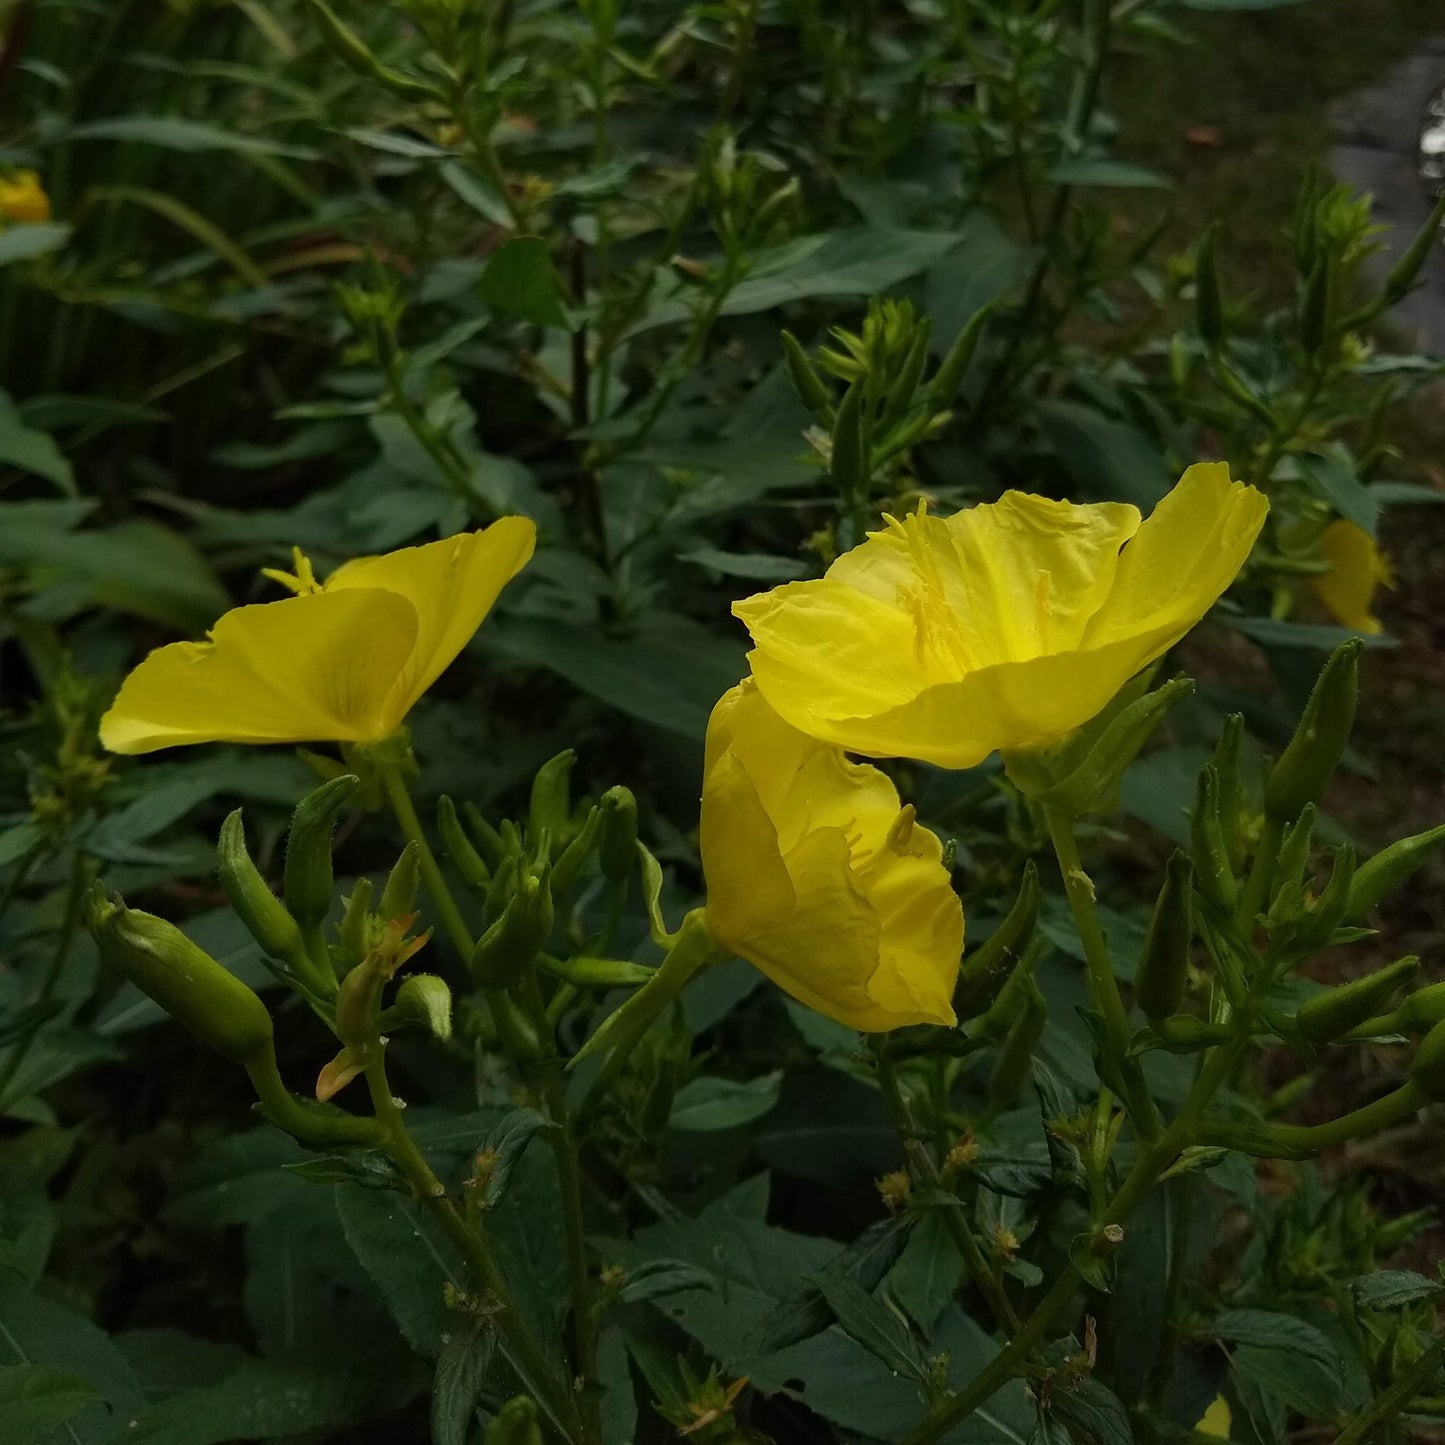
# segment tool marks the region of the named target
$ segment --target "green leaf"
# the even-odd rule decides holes
[[[134,142],[185,152],[200,153],[218,151],[313,160],[317,153],[311,149],[278,143],[201,122],[173,116],[134,115],[110,117],[73,126],[65,135],[68,140],[108,140]]]
[[[1246,616],[1221,608],[1215,615],[1234,629],[1266,647],[1295,648],[1331,653],[1342,643],[1358,635],[1349,629],[1332,625],[1301,623],[1261,616]],[[1398,645],[1395,639],[1382,634],[1364,636],[1360,638],[1366,648],[1392,648]]]
[[[438,159],[450,157],[455,152],[418,137],[401,133],[364,128],[346,128],[342,133],[349,139],[368,148],[389,154],[415,159]]]
[[[781,1091],[781,1070],[744,1082],[704,1075],[691,1081],[676,1094],[669,1123],[669,1128],[704,1132],[734,1128],[762,1117],[776,1105]]]
[[[72,1372],[43,1365],[20,1364],[0,1366],[0,1417],[4,1422],[6,1445],[37,1445],[64,1423],[91,1405],[99,1403],[101,1397],[84,1379]]]
[[[799,559],[762,553],[754,554],[729,553],[708,548],[698,548],[679,554],[679,560],[689,561],[721,574],[772,583],[798,579],[806,576],[812,569],[809,563]]]
[[[1053,168],[1047,179],[1051,184],[1077,187],[1153,188],[1170,189],[1174,183],[1166,176],[1143,166],[1110,158],[1080,158],[1063,162]]]
[[[27,424],[8,392],[0,391],[0,465],[8,466],[37,475],[51,482],[62,492],[71,496],[76,495],[75,479],[70,463],[62,454],[51,436]],[[0,245],[6,233],[0,233]]]
[[[1071,1387],[1052,1390],[1048,1396],[1050,1409],[1074,1428],[1074,1439],[1087,1439],[1094,1445],[1136,1445],[1127,1409],[1114,1393],[1090,1375]]]
[[[1275,9],[1306,2],[1306,0],[1180,0],[1184,8],[1205,11],[1254,11]]]
[[[541,326],[567,329],[568,323],[563,301],[564,288],[553,264],[545,241],[535,236],[517,236],[505,242],[490,258],[478,284],[480,298],[494,308]]]
[[[1360,477],[1352,455],[1345,446],[1336,444],[1323,454],[1297,454],[1291,458],[1293,469],[1334,506],[1341,516],[1357,525],[1372,537],[1376,535],[1380,509],[1380,499],[1373,488],[1368,487]]]
[[[645,1261],[627,1272],[619,1297],[621,1303],[638,1303],[687,1290],[717,1288],[717,1282],[714,1275],[684,1261],[665,1259],[653,1259]]]
[[[823,1270],[812,1277],[843,1329],[894,1373],[922,1383],[928,1376],[927,1364],[903,1317],[848,1277]]]
[[[1385,1310],[1399,1309],[1438,1296],[1445,1291],[1445,1286],[1411,1270],[1387,1270],[1354,1279],[1351,1286],[1357,1308]]]
[[[467,1445],[475,1415],[487,1379],[495,1349],[496,1335],[492,1322],[484,1318],[472,1317],[462,1322],[445,1336],[433,1380],[430,1419],[433,1445]]]
[[[1277,1312],[1253,1309],[1225,1310],[1213,1320],[1209,1331],[1216,1337],[1228,1343],[1289,1352],[1297,1357],[1312,1360],[1326,1370],[1339,1374],[1343,1367],[1339,1350],[1318,1327],[1294,1316]]]
[[[889,1276],[889,1289],[921,1329],[929,1330],[952,1298],[962,1276],[963,1260],[941,1209],[923,1211],[907,1240],[906,1247]]]
[[[484,1207],[491,1209],[501,1202],[507,1190],[517,1164],[528,1145],[539,1132],[555,1132],[556,1126],[535,1110],[520,1107],[506,1115],[487,1136],[479,1152],[493,1155],[494,1159],[483,1192]]]
[[[443,1291],[447,1283],[460,1284],[465,1278],[463,1260],[430,1211],[416,1198],[337,1186],[336,1207],[348,1245],[379,1290],[404,1337],[416,1352],[430,1359],[438,1358],[451,1325]]]
[[[1107,416],[1091,407],[1063,399],[1040,402],[1035,410],[1042,430],[1066,472],[1092,499],[1126,501],[1148,512],[1168,491],[1174,480],[1154,444],[1137,428]]]
[[[288,1173],[314,1184],[346,1184],[369,1189],[385,1189],[408,1193],[410,1188],[405,1178],[392,1162],[379,1151],[356,1149],[343,1154],[320,1156],[280,1166]]]
[[[0,233],[0,267],[34,258],[61,249],[69,242],[73,228],[67,224],[51,222],[9,226]]]

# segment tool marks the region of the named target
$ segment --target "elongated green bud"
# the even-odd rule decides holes
[[[1404,298],[1413,287],[1438,240],[1442,227],[1445,223],[1445,191],[1441,191],[1429,216],[1400,259],[1388,274],[1382,288],[1382,310]]]
[[[1211,349],[1218,347],[1225,337],[1224,312],[1217,262],[1217,239],[1218,223],[1207,228],[1196,251],[1195,276],[1196,323],[1201,340]]]
[[[392,870],[384,887],[379,907],[380,916],[389,921],[411,914],[414,910],[419,881],[420,847],[416,841],[407,843]]]
[[[530,873],[521,878],[501,917],[485,932],[477,944],[471,959],[472,972],[483,987],[502,988],[511,985],[536,958],[552,929],[554,914],[552,896],[547,877]]]
[[[1445,1102],[1445,1021],[1434,1025],[1419,1045],[1410,1068],[1410,1078],[1421,1092],[1432,1102]]]
[[[585,956],[565,959],[554,957],[544,952],[538,954],[536,959],[538,966],[547,972],[577,987],[610,988],[635,987],[646,983],[657,973],[654,968],[628,961]]]
[[[959,390],[994,309],[994,303],[990,302],[976,311],[959,333],[925,392],[925,398],[930,409],[935,410],[949,406]]]
[[[1304,953],[1312,953],[1328,945],[1344,919],[1355,870],[1355,851],[1348,845],[1344,845],[1335,851],[1330,879],[1312,906],[1290,931],[1289,946]]]
[[[1239,810],[1239,766],[1245,719],[1242,714],[1238,712],[1226,715],[1212,760],[1218,779],[1218,819],[1226,856],[1233,861],[1238,840]]]
[[[535,775],[531,796],[527,827],[527,843],[531,849],[537,849],[544,833],[548,836],[554,849],[560,849],[563,834],[570,812],[570,775],[576,762],[576,752],[567,748],[542,765]]]
[[[836,412],[831,394],[795,336],[785,328],[781,334],[785,364],[790,381],[799,398],[810,413],[822,424],[831,426]]]
[[[1011,909],[987,940],[964,959],[959,975],[954,1001],[956,1012],[961,1019],[983,1010],[992,1002],[1018,962],[1035,931],[1041,899],[1037,869],[1031,859],[1025,867],[1018,895]]]
[[[1194,690],[1193,680],[1180,677],[1136,699],[1116,715],[1070,775],[1037,795],[1037,801],[1075,818],[1112,807],[1123,775],[1170,709]]]
[[[474,804],[467,802],[462,806],[462,817],[469,833],[489,868],[495,870],[500,864],[507,851],[505,843],[501,835],[488,821]]]
[[[638,811],[636,799],[630,789],[620,785],[609,789],[603,795],[599,804],[601,819],[598,846],[598,860],[603,876],[611,883],[625,882],[637,866]]]
[[[1304,913],[1304,878],[1312,843],[1312,837],[1317,811],[1313,803],[1308,803],[1294,823],[1285,831],[1277,857],[1273,878],[1274,893],[1268,912],[1269,921],[1278,925]]]
[[[904,415],[911,407],[929,355],[929,344],[931,333],[931,323],[926,317],[917,323],[914,337],[905,360],[888,391],[882,419],[883,424],[887,425]]]
[[[1229,912],[1233,908],[1238,889],[1220,817],[1220,782],[1217,769],[1211,763],[1202,769],[1198,780],[1194,811],[1191,819],[1190,840],[1197,888],[1206,901],[1222,912]]]
[[[272,1019],[258,996],[173,924],[145,912],[128,909],[119,898],[110,900],[97,882],[87,902],[86,923],[103,958],[209,1047],[236,1063],[247,1064],[272,1050]]]
[[[1345,984],[1328,989],[1303,1003],[1296,1014],[1295,1024],[1301,1035],[1315,1044],[1327,1043],[1351,1031],[1384,1009],[1397,990],[1407,984],[1418,971],[1419,958],[1407,956],[1380,970]]]
[[[218,840],[219,875],[231,906],[263,951],[271,957],[291,964],[304,957],[305,949],[297,923],[263,878],[252,859],[246,845],[242,810],[237,809],[224,820]]]
[[[1437,983],[1418,990],[1403,1001],[1396,1013],[1401,1027],[1415,1031],[1431,1029],[1437,1024],[1445,1020],[1445,983]]]
[[[536,1405],[529,1396],[519,1396],[510,1400],[497,1412],[487,1430],[485,1445],[544,1445]]]
[[[325,783],[304,798],[293,813],[286,851],[283,894],[287,908],[303,929],[319,925],[331,908],[333,885],[331,838],[337,816],[360,785],[360,778],[348,773]]]
[[[1194,867],[1189,855],[1181,850],[1176,852],[1167,863],[1163,886],[1157,898],[1135,974],[1134,997],[1141,1010],[1151,1021],[1163,1019],[1177,1012],[1183,999],[1193,939],[1193,889]]]
[[[438,827],[446,853],[467,888],[479,896],[484,895],[492,874],[485,861],[465,833],[453,802],[449,796],[444,795],[438,799],[437,813]]]
[[[573,885],[583,865],[595,849],[601,828],[602,816],[600,808],[594,806],[589,811],[581,828],[571,839],[553,864],[551,870],[550,885],[554,898],[560,899],[565,897]]]
[[[1266,811],[1274,818],[1287,821],[1297,818],[1307,804],[1319,801],[1347,745],[1357,706],[1359,657],[1364,643],[1353,637],[1338,647],[1326,663],[1308,701],[1296,732],[1270,773],[1265,788]]]
[[[1334,288],[1334,267],[1330,253],[1324,250],[1318,257],[1307,280],[1299,305],[1299,328],[1301,345],[1311,353],[1318,353],[1328,339],[1333,308]]]
[[[838,409],[832,431],[830,473],[841,496],[846,499],[866,496],[870,483],[870,466],[865,454],[862,418],[864,386],[860,379],[849,387]]]
[[[1351,923],[1360,922],[1371,913],[1423,863],[1428,856],[1445,842],[1445,824],[1391,844],[1357,867],[1353,877],[1345,920]]]
[[[358,962],[368,951],[370,944],[368,936],[368,919],[374,887],[370,879],[364,876],[357,879],[350,895],[346,900],[343,915],[339,929],[339,935],[342,946],[352,963]]]
[[[1031,981],[1022,1010],[1011,1026],[998,1055],[988,1086],[988,1102],[991,1110],[997,1111],[1010,1106],[1032,1075],[1032,1061],[1047,1018],[1047,1009],[1037,985]]]

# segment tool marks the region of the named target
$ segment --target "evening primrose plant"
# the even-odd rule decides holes
[[[1125,1345],[1141,1213],[1184,1231],[1218,1173],[1249,1194],[1247,1159],[1305,1160],[1327,1146],[1376,1134],[1445,1099],[1445,1003],[1413,984],[1413,956],[1327,989],[1301,974],[1322,951],[1371,940],[1374,910],[1445,838],[1441,828],[1360,859],[1347,842],[1314,877],[1320,807],[1354,724],[1360,642],[1345,642],[1325,664],[1289,744],[1254,777],[1244,766],[1241,720],[1228,718],[1199,779],[1184,846],[1164,865],[1145,929],[1131,941],[1105,911],[1079,844],[1191,682],[1156,679],[1153,667],[1229,586],[1265,521],[1266,500],[1213,463],[1193,468],[1152,514],[1015,495],[950,516],[889,521],[814,583],[786,585],[738,606],[756,642],[751,674],[715,704],[702,763],[698,886],[668,876],[640,835],[637,800],[625,786],[574,799],[570,749],[536,771],[524,817],[500,819],[441,795],[429,830],[411,800],[425,769],[402,722],[532,555],[531,524],[507,517],[480,532],[345,565],[320,584],[299,553],[286,599],[228,612],[206,642],[162,647],[132,672],[100,726],[111,749],[136,752],[219,739],[340,744],[342,756],[292,813],[279,895],[252,856],[241,811],[226,820],[217,850],[226,898],[298,1011],[263,999],[179,928],[94,886],[84,916],[103,957],[211,1049],[246,1071],[265,1121],[307,1151],[294,1172],[334,1191],[344,1233],[435,1370],[430,1407],[435,1440],[551,1440],[593,1445],[646,1437],[626,1359],[636,1362],[661,1418],[729,1439],[792,1393],[850,1435],[925,1445],[974,1420],[1120,1440],[1217,1433],[1250,1376],[1218,1362],[1197,1376],[1202,1341],[1276,1349],[1308,1327],[1312,1350],[1353,1364],[1322,1413],[1354,1437],[1430,1396],[1441,1358],[1369,1282],[1385,1238],[1365,1227],[1350,1338],[1260,1308],[1222,1284],[1207,1310],[1186,1249],[1161,1257],[1164,1310],[1145,1362],[1102,1356]],[[741,1127],[778,1106],[777,1077],[703,1073],[695,1038],[717,989],[750,991],[754,968],[780,989],[797,1030],[896,1131],[878,1217],[846,1248],[776,1231],[731,1194],[649,1224],[671,1140]],[[968,953],[955,847],[929,830],[886,771],[848,752],[969,767],[999,752],[1010,788],[1051,839],[1081,970],[1043,968],[1057,931],[1033,860]],[[1353,1043],[1406,1039],[1414,1057],[1399,1088],[1323,1122],[1290,1124],[1239,1087],[1262,1048],[1291,1051],[1312,1068]],[[336,823],[377,800],[362,784],[376,771],[408,842],[384,879],[336,880]],[[485,1127],[453,1109],[462,1149],[447,1148],[402,1090],[449,1074],[487,1108]],[[1059,986],[1075,991],[1088,1077],[1059,1078],[1050,1038]],[[541,1293],[506,1212],[523,1186],[556,1202],[527,1226],[556,1283]],[[822,1341],[836,1341],[867,1404],[819,1395]],[[801,1262],[745,1266],[734,1251],[785,1247]],[[1425,1300],[1440,1286],[1409,1274],[1400,1298]],[[645,935],[629,943],[629,899],[640,903]],[[300,1059],[316,1077],[304,1091],[285,1080]]]

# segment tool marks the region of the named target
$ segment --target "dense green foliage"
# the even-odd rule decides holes
[[[1368,743],[1348,738],[1359,646],[1314,594],[1325,528],[1342,518],[1374,537],[1385,508],[1436,496],[1393,476],[1393,411],[1441,370],[1376,336],[1422,259],[1372,281],[1370,203],[1306,174],[1279,255],[1292,295],[1274,311],[1232,290],[1228,217],[1167,255],[1170,181],[1114,148],[1112,66],[1180,44],[1199,10],[1271,8],[1270,0],[577,0],[234,1],[10,0],[0,61],[0,165],[38,173],[53,214],[0,228],[0,1114],[0,1441],[197,1445],[234,1440],[657,1441],[1142,1441],[1186,1439],[1222,1396],[1236,1441],[1275,1445],[1303,1420],[1385,1440],[1445,1413],[1434,1277],[1395,1266],[1428,1218],[1377,1209],[1367,1176],[1338,1178],[1312,1157],[1441,1097],[1437,1000],[1404,963],[1343,995],[1320,987],[1394,958],[1373,909],[1436,839],[1370,866],[1323,791],[1333,771],[1368,772]],[[789,999],[735,959],[662,994],[625,1050],[564,1075],[556,1050],[498,1027],[509,988],[570,1056],[625,999],[659,998],[654,968],[704,889],[695,845],[704,730],[712,704],[747,670],[733,599],[820,571],[890,511],[953,511],[1013,488],[1150,509],[1198,457],[1226,459],[1273,507],[1248,568],[1179,658],[1206,679],[1064,796],[994,758],[966,772],[887,764],[948,851],[969,924],[961,1027],[864,1038]],[[150,646],[202,633],[301,546],[320,569],[522,513],[538,524],[538,556],[412,717],[418,808],[464,914],[457,929],[384,803],[374,759],[217,745],[135,761],[104,756],[95,729],[122,676]],[[336,961],[395,960],[413,905],[437,931],[418,965],[446,982],[371,994],[402,1116],[361,1085],[306,1108],[255,1060],[244,1004],[212,1054],[100,957],[118,905],[86,905],[95,881],[183,932],[271,1006],[280,1074],[294,1089],[353,1039],[244,902],[252,862]],[[1429,1035],[1375,1096],[1294,1114],[1341,1047]],[[467,972],[466,943],[546,893],[529,945]],[[326,814],[305,879],[284,848],[300,800]],[[1100,959],[1134,1009],[1122,1038],[1085,986]],[[434,1179],[459,1200],[485,1261],[429,1207]],[[636,795],[641,864],[624,819]]]

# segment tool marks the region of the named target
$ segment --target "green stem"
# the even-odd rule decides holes
[[[48,1005],[54,997],[78,929],[82,906],[90,873],[89,858],[79,848],[73,854],[71,872],[62,924],[44,977],[34,1002],[38,1009]],[[5,1107],[12,1086],[41,1031],[43,1017],[13,1046],[0,1077],[0,1112]]]
[[[511,1298],[504,1276],[480,1233],[469,1228],[408,1133],[401,1111],[391,1092],[385,1069],[384,1046],[376,1039],[367,1046],[371,1057],[364,1070],[377,1121],[383,1131],[385,1151],[405,1176],[417,1197],[430,1211],[466,1261],[475,1284],[486,1290],[495,1303],[494,1319],[526,1383],[569,1440],[585,1439],[574,1401],[522,1321]]]
[[[1437,1340],[1385,1390],[1347,1424],[1336,1438],[1334,1445],[1360,1445],[1375,1426],[1401,1412],[1420,1393],[1440,1367],[1445,1349],[1445,1341]]]
[[[951,1194],[917,1130],[909,1103],[900,1085],[894,1063],[888,1055],[882,1035],[869,1036],[869,1045],[874,1057],[879,1084],[903,1143],[911,1174],[917,1183]],[[1019,1330],[1020,1320],[998,1276],[989,1264],[977,1242],[961,1208],[946,1207],[942,1213],[950,1236],[963,1258],[970,1277],[982,1293],[998,1323],[1013,1333]]]
[[[1115,978],[1106,941],[1096,911],[1094,885],[1082,864],[1075,836],[1073,819],[1056,808],[1044,807],[1045,820],[1060,868],[1075,923],[1085,952],[1092,1003],[1104,1019],[1120,1080],[1126,1087],[1125,1098],[1133,1124],[1148,1140],[1159,1136],[1161,1124],[1154,1102],[1145,1082],[1139,1062],[1127,1055],[1132,1033]]]
[[[1299,1153],[1310,1153],[1379,1131],[1423,1107],[1428,1101],[1415,1083],[1407,1080],[1405,1084],[1369,1104],[1337,1118],[1314,1126],[1281,1125],[1237,1126],[1225,1121],[1206,1121],[1201,1131],[1201,1140],[1270,1157],[1268,1151],[1276,1145],[1281,1156]]]

